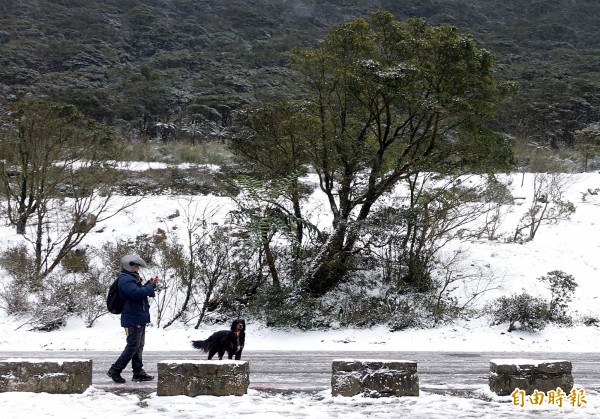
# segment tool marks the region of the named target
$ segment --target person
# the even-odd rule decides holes
[[[153,275],[147,283],[143,284],[139,272],[139,268],[147,266],[146,262],[138,255],[129,254],[122,257],[121,262],[121,269],[118,279],[119,294],[124,301],[124,305],[120,320],[121,326],[125,329],[126,337],[126,345],[122,353],[106,373],[115,383],[123,383],[127,381],[120,375],[130,361],[133,371],[132,381],[151,381],[154,377],[146,373],[143,368],[143,352],[146,326],[150,321],[149,304],[148,297],[154,297],[158,277]]]

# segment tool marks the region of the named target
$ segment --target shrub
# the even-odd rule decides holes
[[[22,287],[15,286],[15,281],[9,281],[9,284],[0,291],[0,307],[9,315],[24,315],[30,310],[31,306],[28,297],[28,292]]]
[[[492,324],[496,325],[508,322],[508,332],[518,329],[532,331],[544,329],[548,316],[548,308],[547,304],[543,299],[532,296],[524,291],[521,294],[514,294],[510,297],[501,297],[493,301],[490,307],[488,308],[492,317]]]
[[[580,322],[586,326],[599,326],[600,324],[600,320],[598,317],[589,315],[585,315],[580,318]]]
[[[32,326],[31,330],[48,332],[53,331],[65,326],[68,318],[72,315],[79,315],[83,308],[83,301],[81,297],[81,289],[76,283],[76,277],[63,277],[57,274],[46,278],[44,284],[44,288],[40,294],[33,310],[31,313],[32,317],[27,323]]]
[[[91,328],[96,320],[102,316],[108,314],[106,306],[106,296],[113,276],[108,275],[103,270],[93,269],[85,274],[79,287],[81,302],[81,315],[87,328]]]
[[[76,250],[69,251],[66,255],[61,261],[61,264],[67,272],[72,272],[83,273],[89,271],[89,263],[87,254],[85,249],[74,249]]]
[[[123,256],[127,254],[137,254],[150,265],[152,265],[152,261],[156,250],[154,244],[154,238],[145,234],[143,234],[129,240],[118,240],[114,242],[104,242],[100,248],[94,251],[95,255],[98,259],[102,267],[100,275],[106,275],[106,281],[110,284],[116,277],[121,269],[120,265],[120,261]]]
[[[418,298],[415,298],[417,301],[416,305],[409,297],[398,300],[394,305],[394,308],[389,318],[388,325],[390,332],[401,331],[410,328],[425,327],[429,327],[431,326],[424,317],[423,310],[418,303]]]
[[[577,286],[574,277],[563,272],[563,271],[556,270],[547,273],[547,275],[538,278],[541,282],[546,283],[551,293],[551,299],[548,305],[548,320],[563,323],[569,323],[571,319],[567,312],[569,303],[571,302],[572,296]]]
[[[13,287],[18,288],[26,287],[24,289],[31,290],[40,284],[36,281],[34,258],[29,253],[26,244],[21,244],[9,248],[3,251],[0,255],[0,266],[8,272],[9,276],[15,280],[12,285]]]
[[[298,328],[302,330],[309,330],[316,327],[329,326],[318,319],[320,311],[318,305],[318,301],[306,295],[297,294],[285,287],[267,286],[259,292],[249,308],[250,313],[255,315],[263,320],[268,327],[291,327]]]

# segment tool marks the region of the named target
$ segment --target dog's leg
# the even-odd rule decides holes
[[[213,356],[216,354],[217,350],[211,348],[208,355],[208,360],[212,360]]]
[[[221,349],[220,349],[218,354],[219,356],[219,360],[222,360],[223,358],[224,353],[225,351]]]
[[[242,349],[240,349],[236,352],[235,356],[235,360],[240,360],[241,358]]]

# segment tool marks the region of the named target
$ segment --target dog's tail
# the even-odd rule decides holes
[[[196,341],[192,341],[192,347],[195,347],[193,348],[201,350],[204,352],[208,352],[208,346],[207,341],[201,340],[194,340]]]

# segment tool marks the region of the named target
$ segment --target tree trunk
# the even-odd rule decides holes
[[[349,255],[344,248],[344,240],[346,236],[347,226],[346,221],[338,222],[334,231],[322,248],[312,265],[307,279],[305,282],[307,290],[314,296],[321,296],[338,284],[348,271],[347,261]]]
[[[187,309],[190,299],[191,301],[193,280],[194,275],[192,272],[187,279],[185,299],[177,313],[162,327],[165,329],[170,326],[184,314]],[[194,269],[190,266],[190,272]]]
[[[23,219],[23,217],[20,217],[16,225],[16,230],[17,234],[24,235],[26,232],[26,219]]]
[[[263,236],[263,248],[271,276],[272,276],[273,286],[278,288],[280,287],[280,283],[276,267],[275,262],[274,256],[270,248],[269,242],[268,238]]]
[[[187,309],[192,297],[194,280],[196,275],[196,261],[194,256],[195,250],[194,242],[192,239],[192,231],[188,230],[187,234],[188,244],[189,258],[187,261],[187,269],[185,269],[185,274],[180,276],[185,277],[185,283],[186,293],[184,301],[177,313],[162,328],[165,329],[171,325],[177,320],[183,316]]]
[[[38,281],[42,279],[42,258],[43,242],[42,244],[43,238],[43,217],[38,212],[37,228],[36,232],[34,252],[35,252],[35,276]]]
[[[201,324],[203,320],[206,313],[207,307],[208,304],[213,294],[214,288],[215,288],[215,284],[214,277],[211,277],[209,280],[205,296],[199,316],[198,320],[194,328],[195,329],[197,330]]]

